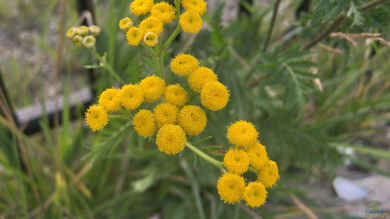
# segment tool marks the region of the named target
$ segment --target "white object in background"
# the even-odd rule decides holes
[[[336,177],[333,182],[333,186],[338,196],[343,199],[347,201],[355,201],[363,199],[367,194],[366,190],[365,190],[346,178],[340,177]]]

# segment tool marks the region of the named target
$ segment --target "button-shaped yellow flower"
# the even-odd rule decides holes
[[[202,105],[208,109],[213,111],[217,111],[222,109],[227,105],[229,98],[230,95],[228,89],[221,83],[217,81],[211,81],[213,82],[209,82],[204,85],[201,91],[201,101]]]
[[[123,105],[126,109],[133,110],[137,108],[141,105],[144,100],[144,93],[142,89],[139,85],[128,84],[124,86],[123,86],[120,91],[119,94],[121,105]]]
[[[249,164],[249,157],[247,153],[243,150],[231,148],[227,152],[224,157],[224,166],[226,167],[229,172],[240,175],[244,173],[248,170]]]
[[[258,170],[262,168],[266,163],[269,160],[267,152],[265,146],[261,144],[258,142],[257,142],[253,145],[248,147],[248,152],[250,163],[254,168]]]
[[[243,195],[245,188],[245,182],[244,178],[238,175],[230,173],[225,173],[224,175],[220,177],[218,181],[217,186],[218,193],[221,199],[222,200],[226,203],[227,203],[231,204],[236,203],[243,199]]]
[[[86,113],[86,121],[89,126],[93,131],[97,131],[100,130],[105,127],[108,122],[108,118],[107,113],[102,106],[97,105],[93,105],[89,107]]]
[[[196,71],[192,72],[188,78],[188,84],[190,85],[191,89],[199,93],[200,93],[204,85],[209,82],[213,81],[217,81],[218,79],[217,75],[210,69],[206,67],[199,67]]]
[[[158,42],[158,38],[157,34],[156,34],[153,32],[147,32],[144,36],[143,40],[146,45],[150,47],[151,47],[155,46]]]
[[[121,30],[128,31],[133,25],[133,20],[132,22],[131,18],[127,17],[123,18],[119,21],[119,27]]]
[[[256,139],[258,138],[258,133],[256,129],[252,123],[245,121],[240,120],[234,123],[228,128],[227,135],[229,142],[235,145],[240,146],[246,148],[256,143]]]
[[[126,36],[127,40],[129,45],[135,46],[139,45],[142,39],[143,39],[144,33],[140,28],[133,26],[127,31]]]
[[[148,137],[153,136],[157,128],[154,115],[153,114],[150,110],[143,110],[145,109],[141,110],[133,117],[133,126],[137,134],[144,137]]]
[[[77,34],[80,34],[78,35],[83,36],[88,35],[89,31],[89,30],[88,26],[82,25],[83,26],[79,26],[77,29]]]
[[[81,47],[82,45],[83,39],[84,38],[79,35],[75,35],[72,39],[72,40],[76,47]]]
[[[158,18],[151,16],[150,16],[141,21],[141,22],[139,26],[142,30],[144,33],[151,32],[155,33],[158,36],[162,33],[163,29],[163,24]]]
[[[175,17],[175,11],[174,7],[169,4],[165,2],[159,2],[152,7],[151,12],[151,16],[158,18],[161,22],[166,23],[168,23],[172,21]]]
[[[90,27],[89,25],[89,32],[94,36],[98,36],[101,32],[101,28],[99,26],[95,25],[91,25]]]
[[[176,154],[180,152],[184,149],[186,141],[186,136],[184,131],[181,126],[171,124],[167,124],[163,126],[159,129],[159,130],[156,137],[156,144],[161,152],[163,152],[170,155]]]
[[[166,87],[165,93],[164,98],[165,96],[165,101],[175,105],[180,106],[184,105],[187,101],[188,100],[188,96],[187,92],[183,87],[178,84],[173,84],[175,85],[170,85]]]
[[[78,34],[77,32],[77,28],[75,27],[71,27],[71,29],[70,27],[66,33],[66,37],[69,39],[73,39],[74,36]]]
[[[271,187],[276,183],[279,178],[279,174],[278,167],[276,162],[271,160],[268,160],[264,166],[259,170],[258,175],[258,181],[264,184],[265,187]]]
[[[109,88],[102,92],[100,96],[98,101],[99,105],[103,106],[104,108],[107,112],[111,112],[116,111],[120,109],[120,98],[119,96],[120,90],[116,88]]]
[[[183,6],[185,10],[190,10],[198,12],[201,15],[203,15],[206,10],[207,6],[207,3],[203,0],[181,0]]]
[[[244,199],[249,207],[258,207],[262,206],[265,202],[267,197],[267,192],[264,185],[262,183],[258,182],[252,182],[248,184],[249,185],[245,188],[244,195]]]
[[[166,124],[175,124],[177,120],[178,109],[175,105],[168,103],[160,103],[155,107],[153,111],[158,125],[160,127]]]
[[[155,101],[159,99],[163,94],[165,90],[165,81],[161,78],[157,76],[153,75],[145,78],[140,82],[140,86],[141,86],[144,92],[145,101],[150,103]]]
[[[197,11],[188,10],[180,15],[179,23],[183,31],[189,33],[196,34],[201,30],[202,26],[202,19]]]
[[[154,3],[154,1],[152,0],[134,0],[130,5],[130,11],[134,14],[138,16],[147,14],[152,8]]]
[[[82,43],[86,48],[93,48],[95,46],[96,42],[96,40],[94,36],[90,35],[85,37],[84,36]]]
[[[200,135],[206,126],[207,122],[207,118],[205,113],[202,109],[201,107],[193,105],[185,105],[180,111],[178,117],[178,121],[179,125],[183,128],[188,135],[196,136]]]
[[[176,74],[182,76],[187,76],[199,68],[199,62],[194,56],[187,54],[180,54],[171,60],[170,65],[171,71]]]

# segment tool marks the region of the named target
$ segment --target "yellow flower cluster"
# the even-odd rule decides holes
[[[66,37],[71,40],[78,47],[84,46],[84,47],[88,48],[92,48],[94,47],[96,43],[96,39],[95,37],[99,35],[101,31],[100,27],[99,27],[95,25],[90,26],[86,26],[82,25],[83,26],[69,28],[67,32],[66,33]]]
[[[217,184],[218,193],[223,201],[231,204],[236,203],[244,199],[250,207],[259,207],[265,203],[267,196],[266,188],[272,187],[276,183],[279,178],[278,167],[276,162],[269,160],[267,152],[264,145],[257,141],[258,134],[253,124],[245,121],[237,121],[231,125],[228,129],[227,135],[229,142],[235,145],[227,151],[224,157],[224,165],[228,172],[221,176]],[[251,167],[258,173],[257,181],[253,182],[249,182],[247,186],[245,186],[245,180],[242,175]]]
[[[173,73],[180,76],[187,77],[187,81],[191,89],[196,92],[200,94],[201,104],[206,108],[212,111],[217,111],[223,109],[227,105],[230,95],[228,90],[225,85],[219,82],[217,76],[211,69],[204,66],[200,66],[198,60],[193,56],[189,54],[180,54],[171,60],[170,64],[170,68]]]
[[[162,1],[154,4],[154,0],[135,0],[130,3],[130,12],[137,16],[146,16],[146,18],[141,21],[138,27],[134,25],[134,23],[132,19],[128,17],[122,18],[119,22],[119,28],[124,31],[126,31],[126,37],[129,45],[136,46],[142,42],[146,45],[150,47],[157,45],[160,36],[163,31],[163,25],[173,21],[179,13],[172,5],[166,2]],[[179,25],[184,32],[195,34],[199,32],[202,27],[202,19],[201,17],[207,9],[207,3],[203,0],[182,0],[181,3],[185,10],[179,17]]]
[[[206,114],[201,107],[194,105],[185,105],[188,100],[188,95],[186,90],[179,84],[173,84],[166,86],[166,81],[154,74],[143,79],[137,84],[125,84],[121,89],[113,88],[106,89],[100,96],[98,101],[98,105],[94,105],[89,108],[86,113],[86,120],[91,129],[95,131],[102,129],[108,122],[108,113],[119,111],[122,107],[127,110],[136,110],[144,103],[153,103],[157,102],[153,110],[141,109],[135,114],[132,121],[135,132],[139,135],[145,137],[153,137],[157,131],[156,140],[156,144],[159,150],[167,154],[176,154],[183,150],[188,136],[197,136],[201,134],[207,125],[207,118]]]

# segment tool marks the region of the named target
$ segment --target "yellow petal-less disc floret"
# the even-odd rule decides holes
[[[200,14],[198,15],[203,15],[207,8],[207,3],[203,0],[181,0],[183,6],[185,10],[191,10],[196,12]]]
[[[166,87],[165,93],[164,98],[165,96],[165,101],[175,105],[180,106],[184,105],[187,101],[188,100],[188,96],[187,92],[183,87],[178,84],[173,84],[175,85],[170,85]]]
[[[210,69],[206,67],[199,67],[196,71],[192,72],[188,78],[188,84],[190,85],[191,89],[199,93],[200,93],[204,85],[209,82],[213,81],[217,81],[218,79],[217,75]]]
[[[262,168],[266,163],[269,160],[267,152],[265,146],[261,144],[258,142],[257,141],[254,145],[250,146],[249,146],[247,151],[249,156],[250,163],[254,168],[258,170]]]
[[[91,25],[90,27],[89,25],[89,32],[94,36],[98,36],[101,32],[101,28],[99,26],[95,25]]]
[[[240,120],[234,123],[228,128],[227,135],[229,142],[235,145],[240,146],[246,148],[256,143],[256,139],[258,138],[258,133],[256,129],[252,123],[245,121]]]
[[[271,160],[268,160],[264,166],[259,170],[258,175],[258,181],[264,184],[265,187],[271,187],[276,183],[279,178],[279,174],[278,167],[276,162]]]
[[[157,134],[156,140],[156,144],[158,147],[160,151],[170,155],[176,154],[180,152],[184,149],[186,141],[186,136],[184,131],[181,126],[170,124],[166,124],[160,128]]]
[[[244,199],[249,207],[258,207],[262,206],[265,202],[267,197],[267,192],[264,185],[262,183],[258,182],[250,182],[246,188],[245,187],[244,195]]]
[[[152,8],[154,3],[154,1],[152,0],[134,0],[130,5],[130,11],[134,14],[138,16],[147,14]]]
[[[206,126],[207,122],[207,119],[206,114],[202,109],[201,107],[193,105],[185,105],[180,111],[178,117],[178,121],[179,125],[183,128],[188,135],[197,136],[203,131]]]
[[[69,39],[73,39],[74,36],[78,34],[77,32],[77,28],[75,27],[71,27],[71,29],[70,27],[66,33],[66,37]]]
[[[157,76],[153,75],[145,78],[140,82],[140,86],[141,86],[144,92],[145,101],[150,103],[155,101],[159,99],[163,94],[165,90],[165,81],[161,78]]]
[[[133,117],[133,125],[135,130],[137,134],[144,137],[148,137],[153,136],[157,128],[154,115],[153,114],[150,110],[146,110],[142,109]]]
[[[133,25],[133,20],[132,22],[131,18],[127,17],[123,18],[119,21],[119,28],[124,31],[128,31]]]
[[[81,35],[79,36],[84,36],[88,35],[89,31],[89,30],[88,26],[82,25],[83,26],[79,26],[77,29],[77,34]]]
[[[113,112],[119,110],[121,105],[120,102],[120,98],[119,96],[120,90],[116,88],[109,88],[102,92],[100,96],[98,101],[99,105],[103,106],[106,111],[109,112]]]
[[[142,39],[143,39],[144,33],[140,28],[133,26],[127,31],[126,36],[127,40],[129,45],[135,46],[139,45]]]
[[[217,81],[211,81],[213,82],[209,82],[204,85],[201,91],[201,104],[208,109],[213,111],[217,111],[222,109],[227,105],[229,98],[230,95],[228,89],[221,83]]]
[[[179,23],[183,31],[189,33],[196,34],[201,30],[202,26],[202,19],[197,11],[188,10],[180,15]]]
[[[187,76],[199,68],[199,62],[194,56],[187,54],[180,54],[171,60],[170,65],[171,71],[176,74],[182,76]]]
[[[86,113],[86,121],[89,126],[93,131],[97,131],[100,130],[105,127],[108,122],[108,118],[107,113],[102,106],[97,105],[93,105],[89,107]]]
[[[218,193],[221,199],[222,200],[226,203],[227,203],[231,204],[236,203],[243,199],[243,195],[245,188],[245,182],[244,178],[238,175],[230,173],[225,173],[224,175],[220,177],[218,181],[217,186]]]
[[[146,45],[150,47],[151,47],[155,46],[158,42],[158,38],[157,34],[156,34],[153,32],[147,32],[144,36],[143,40]]]
[[[224,157],[224,165],[227,169],[229,172],[240,175],[244,173],[248,170],[249,164],[249,159],[248,154],[244,150],[236,149],[233,148],[228,150]]]
[[[93,48],[95,46],[96,42],[96,40],[94,36],[90,35],[89,36],[85,36],[83,39],[82,44],[87,48]]]
[[[150,16],[141,21],[141,22],[139,26],[143,31],[144,33],[148,32],[152,32],[158,35],[156,36],[158,36],[162,33],[163,29],[163,24],[158,18],[151,16]]]
[[[152,7],[151,12],[151,16],[158,18],[161,22],[166,23],[168,23],[172,21],[175,17],[175,11],[174,7],[169,4],[165,2],[159,2]]]
[[[168,103],[160,103],[155,107],[153,111],[158,125],[160,127],[166,124],[175,124],[177,120],[178,109],[175,105]]]
[[[144,93],[142,89],[139,85],[127,84],[122,87],[119,93],[119,97],[120,99],[121,105],[123,105],[126,109],[133,110],[137,108],[143,103],[144,99]]]
[[[72,39],[73,42],[76,47],[81,47],[82,45],[83,37],[82,37],[79,35],[75,35]]]

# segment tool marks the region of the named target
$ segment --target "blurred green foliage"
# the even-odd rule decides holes
[[[251,10],[249,14],[242,14],[225,29],[221,25],[223,4],[205,19],[207,26],[194,40],[183,34],[174,44],[165,59],[167,64],[174,55],[182,51],[189,52],[200,59],[201,64],[214,69],[220,80],[230,89],[231,97],[227,108],[217,113],[207,113],[209,121],[204,135],[191,139],[195,145],[218,159],[222,159],[221,150],[229,147],[225,134],[227,126],[233,121],[240,119],[254,122],[259,131],[261,141],[266,145],[271,158],[277,161],[281,169],[279,185],[271,190],[267,204],[259,209],[248,209],[242,205],[230,206],[219,200],[215,186],[220,172],[188,151],[183,152],[177,156],[167,156],[159,152],[152,141],[138,137],[132,129],[129,121],[114,120],[103,132],[93,134],[85,128],[80,108],[80,121],[70,122],[68,105],[62,117],[63,125],[55,129],[50,129],[46,118],[41,121],[43,133],[28,138],[2,115],[0,121],[2,128],[0,135],[0,217],[11,218],[148,218],[157,213],[163,218],[252,218],[252,213],[268,218],[296,211],[290,208],[278,208],[278,206],[289,206],[286,200],[289,194],[296,194],[312,207],[323,207],[316,202],[305,199],[305,190],[290,186],[291,182],[305,183],[311,176],[328,179],[333,175],[336,167],[343,163],[344,155],[337,150],[337,145],[353,143],[358,137],[375,135],[375,124],[383,120],[390,107],[389,76],[389,48],[374,42],[366,43],[361,39],[355,47],[345,40],[336,38],[327,38],[320,43],[339,50],[341,54],[316,46],[309,50],[302,49],[340,16],[345,16],[345,22],[334,32],[355,33],[382,33],[383,40],[390,40],[390,4],[383,4],[363,11],[362,6],[375,1],[351,0],[313,0],[311,11],[295,21],[294,12],[300,2],[284,3],[283,10],[277,18],[268,51],[264,51],[264,43],[270,24],[272,5]],[[137,82],[142,77],[155,71],[142,57],[149,55],[144,50],[128,46],[117,25],[120,18],[129,16],[127,0],[112,1],[97,1],[97,23],[103,28],[103,35],[98,40],[98,51],[107,53],[107,60],[127,82]],[[97,90],[118,85],[104,71],[98,70]],[[378,158],[387,158],[388,152],[366,147],[356,147],[357,151]],[[86,60],[86,53],[75,49],[67,60],[79,59]],[[370,164],[358,162],[362,167],[384,174],[389,174],[384,170],[379,170]],[[23,152],[21,157],[14,157],[17,139]],[[337,214],[319,211],[324,218],[339,218]],[[64,80],[64,95],[68,98],[70,81]],[[25,172],[18,165],[18,158],[29,165]],[[320,81],[323,91],[314,81],[317,77]],[[168,76],[169,82],[180,80]],[[168,32],[175,27],[167,26]],[[73,23],[77,20],[72,13]],[[319,73],[313,75],[313,69]]]

